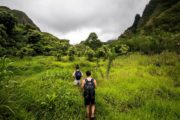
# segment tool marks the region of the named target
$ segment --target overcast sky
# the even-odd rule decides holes
[[[71,44],[79,43],[80,41],[85,40],[88,36],[90,32],[96,32],[99,37],[100,41],[105,41],[116,38],[128,28],[133,24],[134,18],[137,13],[142,14],[145,7],[149,0],[0,0],[0,4],[12,8],[10,9],[15,9],[23,11],[27,14],[42,31],[50,33],[62,39],[69,39]]]

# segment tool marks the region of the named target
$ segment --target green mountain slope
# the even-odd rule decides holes
[[[141,19],[139,23],[139,28],[143,28],[152,31],[154,30],[154,28],[163,30],[164,31],[172,32],[176,32],[180,31],[180,22],[179,24],[180,18],[180,1],[178,0],[173,0],[169,1],[165,0],[152,0],[146,8]]]
[[[20,11],[16,10],[12,10],[6,7],[2,6],[0,6],[0,56],[8,55],[9,56],[13,55],[14,56],[20,56],[22,59],[26,54],[26,56],[43,55],[53,55],[58,54],[58,51],[63,51],[66,55],[65,51],[69,46],[69,41],[67,40],[61,40],[51,34],[42,32],[40,30],[26,14]]]
[[[9,8],[4,6],[0,6],[0,11],[5,11],[10,13],[14,15],[17,19],[18,23],[25,25],[30,25],[34,27],[39,30],[40,30],[34,23],[24,12],[17,10],[12,10]]]
[[[28,24],[33,26],[39,30],[40,30],[33,22],[24,12],[16,10],[12,10],[13,14],[17,17],[18,23],[20,23],[24,25]]]
[[[151,0],[147,6],[146,7],[141,18],[140,15],[136,15],[135,20],[132,26],[125,31],[124,35],[129,34],[127,35],[135,33],[137,31],[143,33],[143,32],[147,33],[152,32],[158,29],[162,30],[160,31],[173,32],[179,32],[180,30],[180,22],[179,24],[180,18],[180,1],[178,0],[173,0],[169,1],[165,0]]]
[[[180,53],[180,39],[179,41],[180,35],[180,1],[178,0],[151,0],[144,10],[142,17],[141,16],[137,14],[135,18],[135,20],[132,26],[130,27],[118,38],[119,40],[112,44],[116,44],[116,42],[124,43],[130,46],[132,52],[133,51],[141,51],[141,52],[150,54],[155,53],[159,53],[165,50],[172,51],[176,51],[174,52]]]

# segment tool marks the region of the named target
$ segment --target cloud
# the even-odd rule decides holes
[[[133,23],[135,14],[140,13],[141,15],[146,5],[150,0],[1,0],[1,4],[9,7],[13,9],[23,10],[40,28],[43,31],[49,32],[59,37],[59,38],[63,38],[70,39],[70,42],[74,44],[79,42],[82,40],[86,39],[90,32],[96,32],[101,40],[105,41],[116,38]]]

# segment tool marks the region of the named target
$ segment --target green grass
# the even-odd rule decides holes
[[[16,120],[14,119],[43,120],[61,119],[68,120],[82,120],[85,116],[85,110],[81,90],[77,87],[73,85],[72,73],[76,64],[80,64],[82,70],[85,75],[85,70],[90,70],[93,72],[93,76],[97,79],[98,86],[96,92],[96,116],[98,120],[120,120],[118,119],[127,120],[178,120],[180,117],[180,90],[179,86],[180,72],[180,62],[178,56],[172,53],[168,53],[168,56],[163,54],[150,56],[142,55],[136,53],[129,55],[120,57],[114,60],[110,72],[109,79],[102,78],[100,71],[106,76],[107,61],[100,60],[100,67],[97,67],[96,62],[90,62],[82,58],[78,58],[73,62],[63,61],[65,62],[56,61],[56,58],[52,57],[39,56],[37,57],[27,57],[21,60],[17,58],[9,58],[7,61],[7,70],[12,71],[13,72],[13,76],[1,82],[0,94],[2,98],[0,101],[0,119],[9,119]]]

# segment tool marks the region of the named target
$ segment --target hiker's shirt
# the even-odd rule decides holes
[[[73,73],[73,77],[74,77],[76,81],[76,74],[75,76],[76,71],[80,71],[82,76],[83,76],[83,73],[78,69],[79,70],[75,70]]]
[[[90,81],[94,78],[91,77],[86,78],[88,81]]]

